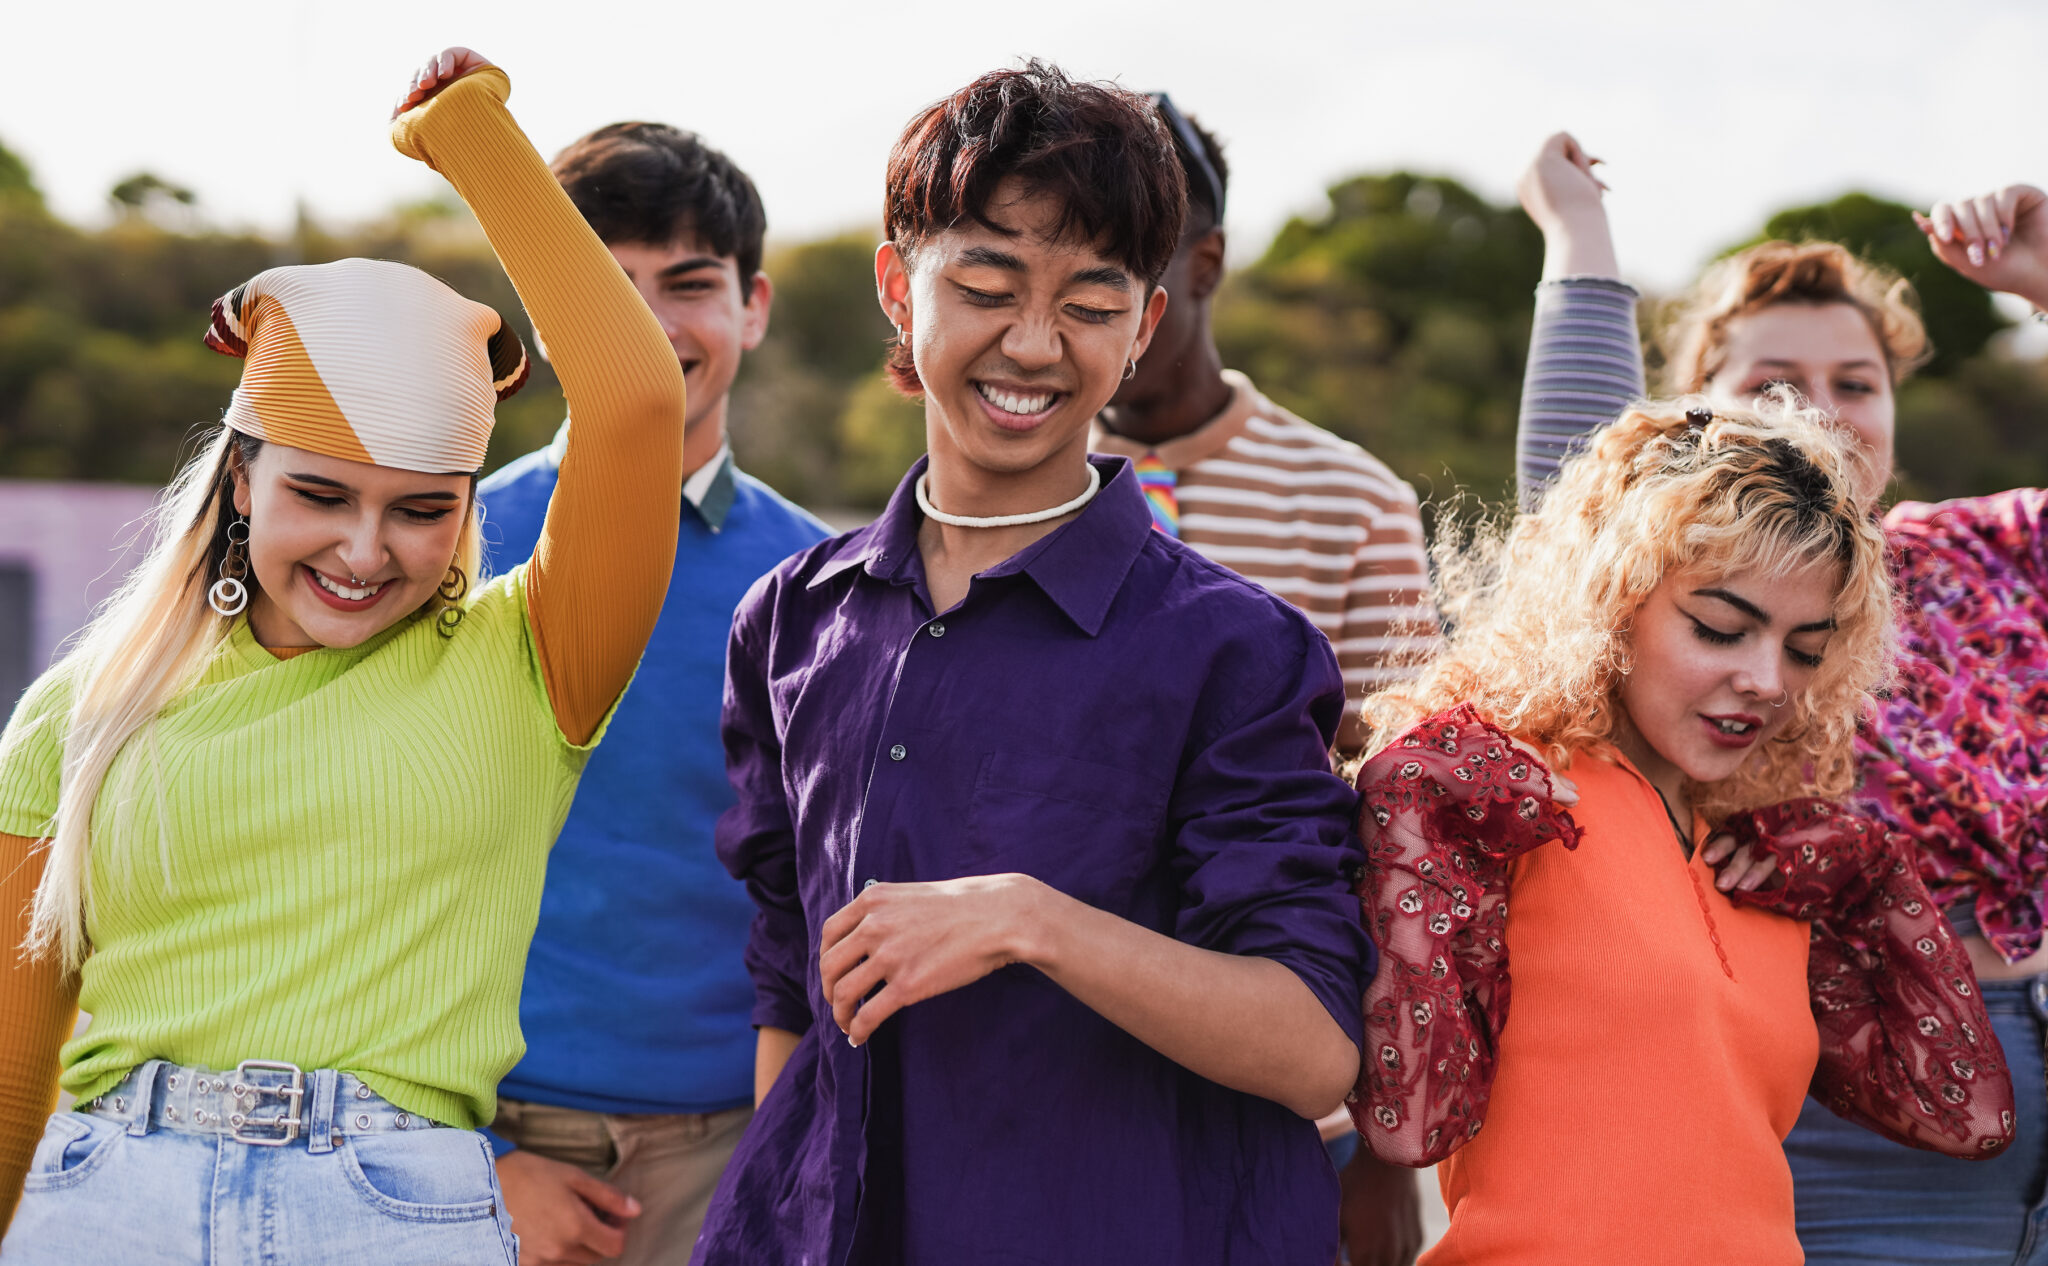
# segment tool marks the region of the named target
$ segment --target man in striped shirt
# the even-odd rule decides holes
[[[1365,450],[1295,416],[1266,399],[1244,375],[1223,368],[1211,332],[1210,301],[1224,274],[1223,210],[1227,170],[1218,144],[1159,95],[1154,97],[1188,172],[1189,217],[1180,246],[1161,283],[1171,297],[1149,350],[1099,419],[1091,443],[1097,451],[1128,456],[1136,465],[1159,529],[1174,533],[1194,549],[1287,599],[1308,614],[1335,647],[1351,701],[1408,672],[1433,649],[1437,629],[1416,495],[1411,487]],[[1339,749],[1354,750],[1365,738],[1355,712],[1340,731]]]

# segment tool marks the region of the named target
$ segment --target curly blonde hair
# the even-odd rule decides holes
[[[1690,398],[1635,406],[1567,464],[1540,507],[1513,520],[1438,537],[1439,599],[1451,632],[1441,653],[1416,678],[1373,695],[1362,705],[1375,750],[1424,717],[1465,702],[1563,768],[1575,751],[1616,740],[1626,721],[1619,690],[1632,665],[1631,625],[1644,600],[1667,575],[1693,570],[1724,574],[1755,569],[1774,575],[1811,561],[1835,561],[1842,572],[1826,656],[1778,737],[1729,780],[1687,789],[1696,806],[1715,823],[1731,813],[1804,795],[1840,797],[1854,782],[1853,733],[1872,692],[1888,678],[1893,638],[1892,601],[1882,532],[1854,490],[1855,441],[1816,413],[1779,398],[1761,412],[1709,411],[1702,400]]]
[[[1894,388],[1929,359],[1932,351],[1912,285],[1892,270],[1860,258],[1838,243],[1766,241],[1711,265],[1676,309],[1660,343],[1665,356],[1664,384],[1673,393],[1702,393],[1723,366],[1727,326],[1736,319],[1779,304],[1847,304],[1863,315],[1883,353]]]

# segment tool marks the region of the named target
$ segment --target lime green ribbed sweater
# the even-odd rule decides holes
[[[100,1093],[149,1057],[222,1069],[253,1057],[352,1071],[404,1109],[470,1128],[491,1119],[497,1082],[523,1052],[515,1008],[544,876],[546,851],[567,812],[586,752],[559,735],[527,629],[521,571],[495,581],[480,594],[453,639],[440,637],[429,619],[411,618],[355,649],[321,649],[278,661],[239,623],[201,680],[163,713],[152,746],[133,741],[117,760],[95,814],[91,859],[91,953],[81,970],[80,1007],[95,1017],[88,1032],[64,1047],[62,1086],[82,1098]],[[16,713],[15,727],[34,726],[0,772],[0,832],[36,836],[55,807],[66,684],[60,671],[44,679]]]

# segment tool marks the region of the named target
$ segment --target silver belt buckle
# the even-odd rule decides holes
[[[303,1116],[301,1111],[305,1094],[304,1073],[297,1065],[282,1061],[246,1060],[237,1064],[232,1088],[237,1108],[229,1117],[230,1137],[245,1144],[264,1146],[281,1146],[291,1143],[302,1134]],[[274,1095],[288,1102],[278,1116],[261,1118],[249,1115],[265,1094]],[[247,1075],[253,1072],[278,1072],[291,1074],[291,1081],[285,1086],[264,1086],[253,1084]],[[247,1130],[280,1130],[275,1134],[249,1134]]]

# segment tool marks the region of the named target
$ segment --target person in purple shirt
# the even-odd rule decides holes
[[[1035,63],[985,76],[915,117],[891,153],[877,278],[880,303],[900,332],[890,370],[924,402],[929,455],[911,469],[878,522],[800,553],[753,586],[734,618],[722,730],[738,802],[718,824],[717,850],[757,905],[746,959],[756,987],[758,1115],[724,1176],[696,1250],[699,1263],[1268,1263],[1325,1266],[1336,1257],[1337,1182],[1313,1123],[1343,1100],[1358,1074],[1362,990],[1373,967],[1349,875],[1362,858],[1348,829],[1355,795],[1328,767],[1344,691],[1328,642],[1291,606],[1151,528],[1151,516],[1125,459],[1088,457],[1089,424],[1143,351],[1168,297],[1157,287],[1185,215],[1183,169],[1146,99]]]

